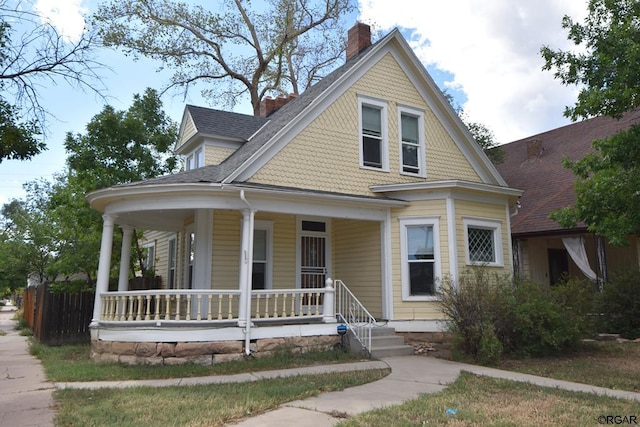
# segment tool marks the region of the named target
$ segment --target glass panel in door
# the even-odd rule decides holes
[[[321,236],[303,236],[301,238],[301,289],[311,289],[324,288],[326,277],[326,238]],[[303,297],[302,305],[313,304],[322,304],[322,295],[317,296],[308,294]]]

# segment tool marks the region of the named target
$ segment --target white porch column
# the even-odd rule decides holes
[[[209,209],[198,209],[195,213],[195,222],[194,226],[195,242],[193,277],[192,289],[212,289],[212,270],[213,238],[213,211]],[[195,296],[191,303],[191,319],[195,320],[198,319],[198,313],[203,319],[207,317],[208,304],[206,298],[202,298],[198,307],[198,300]]]
[[[129,226],[122,226],[123,235],[121,253],[119,276],[118,287],[118,292],[128,291],[128,282],[130,262],[131,250],[131,243],[132,239],[133,227]]]
[[[253,254],[253,237],[254,211],[251,209],[246,209],[242,211],[243,218],[242,223],[242,227],[239,282],[239,288],[240,294],[238,322],[239,326],[245,326],[250,319],[251,299],[251,285]]]
[[[99,322],[102,308],[102,303],[101,294],[108,292],[110,265],[112,250],[114,224],[116,216],[105,214],[103,217],[103,227],[100,252],[95,296],[93,317],[91,325],[95,325]]]
[[[333,286],[333,281],[331,278],[327,278],[325,282],[325,291],[323,305],[323,321],[326,323],[336,323],[335,308],[335,290]]]

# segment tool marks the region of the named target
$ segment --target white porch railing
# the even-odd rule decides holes
[[[110,292],[101,294],[102,306],[101,321],[114,322],[159,321],[184,321],[197,320],[216,321],[237,319],[239,298],[240,292],[236,290],[197,290],[178,289],[174,290],[157,290]]]
[[[334,280],[336,300],[336,308],[335,312],[338,320],[344,322],[353,333],[355,337],[369,354],[371,353],[371,345],[372,329],[376,323],[375,319],[358,299],[352,293],[341,280]]]
[[[240,290],[210,290],[204,289],[190,290],[179,289],[175,290],[151,290],[101,293],[102,307],[100,321],[109,322],[177,321],[228,321],[238,320],[240,297]],[[295,319],[316,317],[328,322],[335,322],[333,287],[312,289],[258,290],[252,291],[251,311],[252,319]]]

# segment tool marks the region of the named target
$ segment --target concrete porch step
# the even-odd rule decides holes
[[[404,337],[395,334],[395,329],[390,327],[375,327],[372,329],[371,348],[371,356],[376,358],[411,355],[415,354],[413,346],[405,344]]]
[[[408,356],[414,354],[414,347],[407,345],[394,345],[396,346],[375,347],[372,349],[371,354],[373,358],[379,358],[401,356]]]

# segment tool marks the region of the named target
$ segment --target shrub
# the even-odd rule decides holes
[[[551,288],[530,282],[515,282],[507,276],[490,275],[485,269],[476,268],[462,274],[456,284],[449,280],[443,286],[442,300],[444,313],[450,321],[450,330],[454,335],[455,350],[463,352],[483,364],[496,362],[503,353],[513,356],[531,356],[558,353],[574,347],[586,335],[592,331],[588,318],[594,295],[586,290],[582,292],[583,285],[573,284]],[[571,292],[576,292],[576,299],[570,297]]]
[[[83,292],[95,292],[95,287],[90,283],[85,280],[67,280],[61,281],[51,282],[49,286],[49,291],[52,293],[60,294],[62,293],[75,294]]]
[[[601,332],[619,333],[623,338],[634,339],[640,337],[640,272],[636,270],[623,270],[611,275],[610,279],[603,285],[603,291],[600,296],[598,307],[601,314],[602,321]]]

